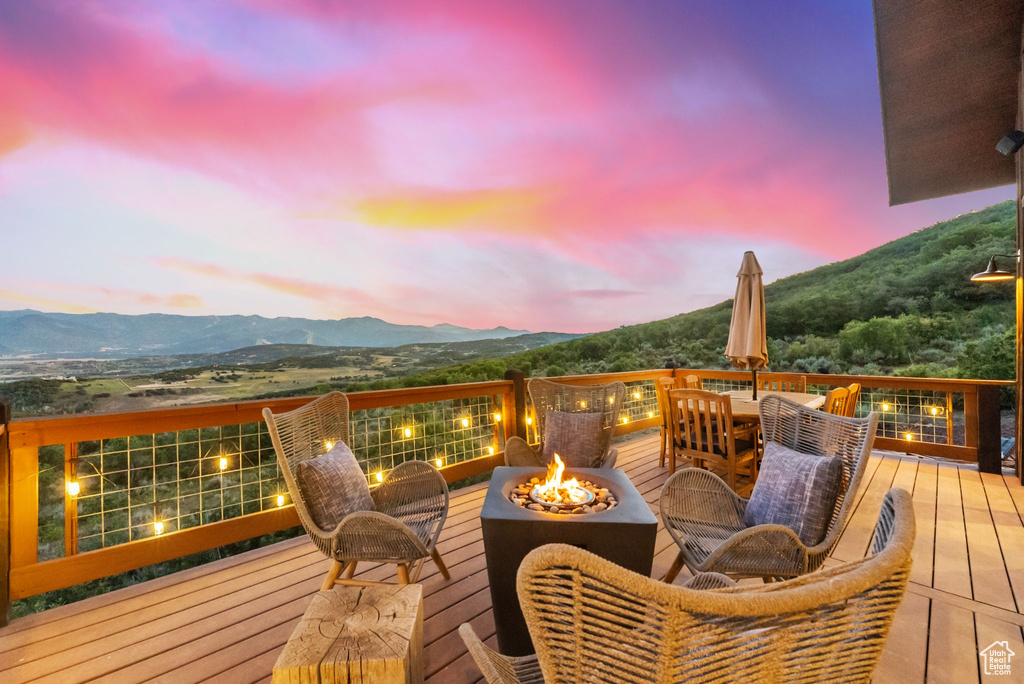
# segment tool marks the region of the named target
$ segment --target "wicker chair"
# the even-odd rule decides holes
[[[780,583],[736,586],[714,590],[670,586],[628,571],[576,547],[550,544],[527,555],[518,572],[518,595],[534,643],[543,680],[549,684],[583,684],[615,682],[671,684],[753,682],[869,682],[880,657],[894,617],[907,587],[915,529],[911,498],[904,490],[893,489],[884,497],[871,556]]]
[[[432,558],[445,580],[451,577],[435,547],[448,512],[449,494],[445,480],[431,464],[420,461],[407,461],[392,469],[380,485],[370,491],[375,510],[359,511],[349,514],[332,530],[320,529],[312,519],[302,492],[296,483],[296,469],[300,463],[324,454],[334,442],[348,442],[348,399],[342,392],[332,392],[290,412],[274,415],[268,407],[263,412],[280,467],[300,521],[316,547],[334,561],[321,588],[328,590],[336,584],[366,585],[377,583],[353,579],[357,561],[395,564],[399,583],[416,582],[427,557]]]
[[[752,482],[747,487],[751,486],[757,475],[756,431],[753,425],[736,425],[732,416],[731,399],[728,395],[693,389],[678,389],[669,391],[672,436],[669,469],[674,474],[677,455],[690,460],[694,466],[716,468],[722,470],[730,487],[736,489],[738,475],[748,476]]]
[[[546,412],[557,411],[572,413],[599,413],[603,415],[597,450],[604,457],[598,459],[600,467],[613,467],[617,456],[617,449],[608,450],[618,420],[619,411],[624,402],[626,394],[625,385],[621,382],[599,385],[569,385],[536,378],[529,381],[528,389],[536,418],[536,427],[542,441],[535,448],[519,437],[512,437],[505,443],[505,461],[507,466],[540,467],[548,465],[543,459],[543,442],[546,435]]]
[[[463,623],[458,630],[468,650],[488,684],[544,684],[545,680],[536,655],[517,657],[505,656],[484,644],[478,637],[469,623]],[[734,586],[735,582],[724,576],[714,573],[705,573],[691,578],[684,586],[694,590],[716,589]],[[620,572],[630,572],[619,568]],[[606,678],[599,681],[610,681]],[[557,548],[562,545],[553,545]]]
[[[806,376],[800,376],[796,378],[784,380],[777,380],[770,377],[759,376],[757,379],[758,391],[773,392],[794,392],[805,393],[807,390],[807,381]]]
[[[683,470],[667,479],[661,493],[660,510],[665,526],[681,550],[664,580],[671,583],[684,563],[691,573],[713,571],[735,577],[761,577],[767,579],[795,577],[819,568],[838,540],[848,515],[876,434],[878,416],[874,413],[863,419],[836,416],[813,410],[778,396],[767,396],[759,402],[759,411],[765,443],[774,442],[804,453],[841,458],[843,467],[842,483],[824,539],[814,547],[805,546],[791,529],[778,525],[745,526],[744,519],[748,499],[737,496],[725,482],[710,472],[693,468]]]

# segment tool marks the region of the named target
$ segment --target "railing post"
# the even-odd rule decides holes
[[[980,472],[1001,474],[1001,425],[999,387],[990,385],[978,385],[978,396],[977,417],[978,423],[977,434],[978,462]]]
[[[528,441],[526,417],[527,419],[525,384],[525,374],[520,371],[511,369],[506,371],[504,378],[513,382],[514,405],[514,419],[516,434],[525,441]]]
[[[4,626],[9,623],[10,591],[11,545],[10,535],[10,492],[11,464],[9,440],[10,405],[4,402],[0,402],[0,627]]]

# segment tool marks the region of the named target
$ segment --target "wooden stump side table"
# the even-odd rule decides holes
[[[400,684],[421,684],[424,678],[422,588],[419,584],[358,587],[336,587],[316,594],[276,662],[273,671],[273,684],[357,684],[361,683]]]

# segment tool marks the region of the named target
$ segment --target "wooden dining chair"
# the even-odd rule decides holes
[[[702,379],[699,375],[691,374],[682,378],[682,388],[687,389],[703,389]]]
[[[849,408],[851,393],[849,389],[845,387],[835,387],[828,391],[823,409],[827,413],[840,416],[847,416]]]
[[[669,392],[677,387],[675,377],[661,377],[656,379],[656,393],[660,415],[662,420],[660,428],[661,446],[659,457],[659,467],[664,467],[667,454],[672,443],[671,418],[671,412],[669,404]]]
[[[856,417],[856,413],[861,393],[862,387],[860,383],[852,383],[848,388],[850,393],[849,400],[848,398],[846,417]]]
[[[746,493],[750,491],[757,476],[757,467],[755,434],[749,426],[735,427],[732,414],[731,399],[728,395],[693,389],[678,389],[669,391],[669,400],[672,417],[673,440],[670,456],[670,472],[674,473],[676,456],[680,455],[691,460],[694,466],[723,472],[726,483],[735,491]],[[749,476],[751,482],[737,491],[737,478],[741,475]]]
[[[768,377],[761,377],[759,376],[757,380],[759,391],[794,392],[805,393],[807,390],[807,380],[806,376],[792,377],[785,379],[775,379]]]

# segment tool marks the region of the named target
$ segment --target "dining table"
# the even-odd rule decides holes
[[[822,395],[798,392],[761,390],[758,391],[758,400],[753,400],[752,390],[733,390],[722,393],[730,397],[733,419],[742,422],[752,422],[759,421],[758,401],[767,396],[779,396],[800,404],[811,409],[818,409],[824,405],[826,397]]]

